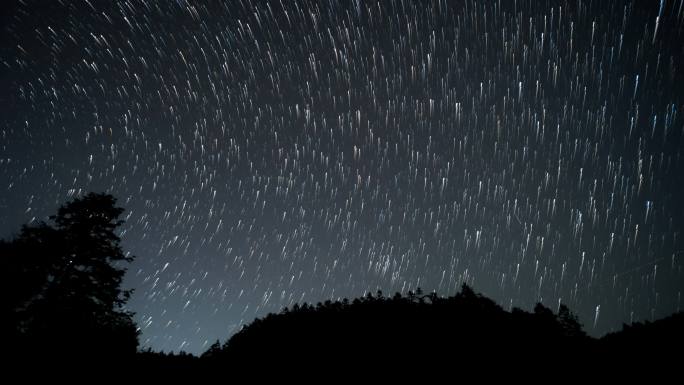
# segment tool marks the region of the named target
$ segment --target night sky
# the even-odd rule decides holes
[[[136,313],[143,347],[200,353],[218,338],[223,341],[246,323],[291,304],[357,297],[378,289],[389,295],[417,288],[452,296],[465,281],[506,308],[530,309],[538,300],[555,310],[561,301],[576,311],[589,334],[599,336],[627,322],[658,319],[680,310],[684,279],[684,0],[594,1],[210,1],[3,1],[0,23],[0,237],[12,237],[23,223],[46,219],[62,203],[89,191],[113,193],[125,209],[124,248],[137,257],[126,275],[125,286],[136,290],[127,307]]]

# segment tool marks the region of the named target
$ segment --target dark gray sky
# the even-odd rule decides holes
[[[125,283],[136,290],[129,306],[142,330],[142,344],[156,349],[201,352],[218,338],[224,340],[253,318],[298,302],[361,296],[365,291],[403,292],[418,287],[449,296],[465,281],[504,306],[531,308],[538,300],[555,309],[562,301],[578,313],[588,332],[598,336],[626,322],[663,317],[680,309],[683,285],[684,150],[684,1],[287,1],[279,2],[243,1],[24,1],[4,5],[0,43],[0,236],[9,237],[24,223],[45,218],[69,198],[90,191],[113,193],[126,210],[125,247],[136,256]]]

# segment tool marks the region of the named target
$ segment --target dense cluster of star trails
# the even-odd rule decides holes
[[[0,237],[10,237],[22,223],[46,219],[60,204],[89,191],[113,193],[127,212],[122,234],[125,249],[137,257],[127,273],[126,287],[136,288],[128,307],[135,312],[143,345],[158,350],[201,352],[217,339],[225,340],[247,322],[300,301],[312,303],[382,290],[386,295],[420,288],[444,295],[454,294],[465,281],[503,306],[530,309],[538,300],[555,310],[563,302],[576,312],[590,335],[601,335],[627,322],[659,318],[681,309],[684,259],[684,0],[638,1],[247,1],[21,1],[0,16],[0,105]]]

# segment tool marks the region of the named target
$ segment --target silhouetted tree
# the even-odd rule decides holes
[[[116,200],[111,195],[91,193],[61,206],[56,215],[50,217],[52,225],[42,222],[32,226],[24,226],[16,238],[0,244],[4,303],[3,310],[12,322],[11,340],[20,349],[32,349],[31,354],[49,353],[51,349],[95,358],[105,355],[118,355],[135,354],[138,343],[138,333],[130,312],[122,310],[131,293],[120,287],[125,270],[120,263],[133,261],[133,257],[125,254],[120,245],[120,239],[114,230],[124,222],[119,219],[124,210],[116,205]]]
[[[582,330],[582,326],[578,319],[578,317],[570,311],[570,310],[565,304],[561,304],[559,308],[558,314],[557,318],[564,335],[570,337],[583,337],[587,334]]]
[[[541,318],[547,319],[551,319],[555,316],[554,315],[552,310],[546,307],[541,303],[537,303],[535,306],[534,310],[534,314]]]
[[[220,355],[221,350],[222,346],[219,340],[217,338],[216,342],[211,345],[201,356],[201,358],[214,358]]]
[[[476,293],[474,291],[467,283],[463,283],[461,288],[461,292],[459,294],[460,297],[467,299],[473,299],[476,297]]]

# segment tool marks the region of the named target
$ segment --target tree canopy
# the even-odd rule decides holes
[[[2,266],[4,302],[3,313],[13,326],[9,332],[11,341],[18,350],[32,354],[50,354],[53,349],[59,350],[60,354],[68,353],[95,357],[103,355],[118,355],[135,354],[138,343],[138,333],[130,312],[125,310],[124,306],[131,292],[120,287],[126,270],[122,264],[133,261],[134,256],[124,254],[116,230],[124,222],[120,218],[124,210],[116,205],[116,200],[112,195],[91,193],[62,205],[49,222],[42,221],[32,225],[24,225],[14,239],[0,242],[0,259]]]

